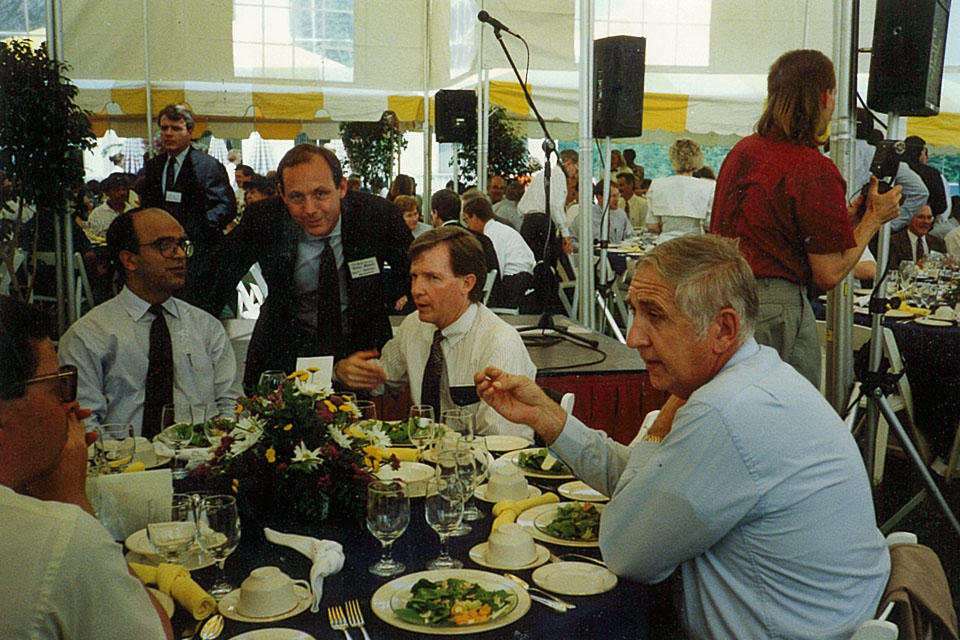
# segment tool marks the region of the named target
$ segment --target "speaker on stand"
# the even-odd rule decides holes
[[[625,36],[612,36],[594,41],[594,111],[593,134],[594,138],[614,138],[639,137],[642,133],[646,38],[641,37]]]

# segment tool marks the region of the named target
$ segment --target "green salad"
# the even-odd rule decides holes
[[[393,444],[410,444],[408,433],[408,421],[402,420],[403,421],[382,422],[382,428]]]
[[[553,520],[541,527],[541,530],[553,536],[567,540],[590,541],[597,540],[600,520],[600,513],[593,503],[586,502],[582,503],[577,502],[559,506]]]
[[[412,597],[408,600],[403,608],[395,610],[396,615],[407,622],[420,625],[441,626],[456,626],[481,624],[497,618],[513,609],[516,603],[515,597],[507,590],[488,591],[475,583],[455,578],[448,578],[437,582],[421,579],[411,587]]]
[[[548,454],[547,449],[542,448],[535,451],[521,451],[516,458],[516,464],[523,469],[545,474],[568,475],[571,473],[568,467],[561,461],[550,456],[552,463],[545,464]]]

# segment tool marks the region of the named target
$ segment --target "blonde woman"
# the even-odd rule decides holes
[[[648,205],[647,229],[658,234],[658,244],[677,237],[693,234],[702,234],[709,226],[709,218],[713,203],[715,182],[693,177],[693,173],[703,166],[703,155],[698,143],[686,138],[680,138],[673,143],[668,152],[669,159],[675,172],[674,176],[654,179],[646,196]]]

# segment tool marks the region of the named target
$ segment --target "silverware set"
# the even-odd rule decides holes
[[[352,640],[347,628],[359,628],[363,634],[364,640],[371,640],[364,627],[365,623],[361,607],[358,600],[354,599],[346,602],[343,606],[336,606],[328,607],[328,614],[330,625],[333,630],[338,630],[343,632],[348,640]]]

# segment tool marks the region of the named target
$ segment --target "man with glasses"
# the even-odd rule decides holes
[[[182,288],[193,247],[182,226],[168,213],[160,209],[142,209],[117,217],[107,231],[107,244],[111,259],[123,275],[124,287],[118,295],[90,311],[69,328],[60,341],[60,362],[78,367],[80,403],[92,411],[87,426],[118,422],[133,424],[138,434],[149,437],[157,433],[163,405],[170,403],[200,409],[215,403],[224,417],[231,415],[240,390],[234,353],[222,324],[208,313],[172,296]]]
[[[57,356],[47,332],[42,314],[37,309],[0,295],[0,514],[0,547],[5,561],[0,562],[0,618],[5,638],[48,638],[149,639],[172,638],[171,626],[161,608],[129,570],[122,558],[122,550],[93,516],[93,509],[85,493],[88,438],[82,421],[88,412],[76,403],[77,369],[69,365],[58,367]]]

